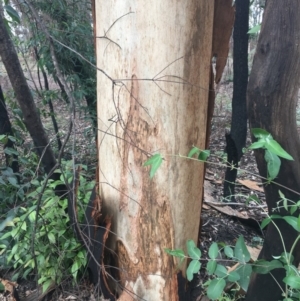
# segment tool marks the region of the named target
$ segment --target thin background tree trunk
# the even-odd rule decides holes
[[[296,202],[299,200],[300,184],[300,144],[296,121],[296,108],[298,100],[298,94],[300,83],[300,1],[296,0],[279,1],[275,0],[268,0],[265,11],[259,39],[248,86],[248,113],[251,128],[262,128],[270,132],[275,140],[279,142],[286,151],[292,155],[295,161],[281,160],[281,166],[279,174],[275,181],[282,185],[270,184],[264,186],[269,213],[273,214],[273,209],[278,207],[279,195],[279,188],[286,198]],[[277,284],[270,274],[264,275],[257,274],[252,277],[246,300],[251,301],[272,301],[281,299],[281,291],[278,284],[283,285],[282,280],[285,275],[285,270],[278,269],[271,272],[278,282]],[[274,225],[269,224],[263,247],[259,257],[270,260],[275,256],[281,255],[283,248],[280,237]],[[299,234],[283,220],[275,220],[276,224],[281,232],[288,253],[294,241]],[[255,153],[260,174],[265,177],[267,176],[267,167],[264,158],[264,151],[260,150]],[[294,265],[298,266],[300,259],[299,243],[294,252],[295,260]],[[275,214],[289,215],[283,208]],[[284,186],[297,192],[293,193]]]
[[[232,109],[231,129],[230,132],[225,134],[226,140],[226,148],[228,165],[226,171],[224,182],[224,198],[228,201],[235,202],[235,180],[236,182],[238,164],[243,154],[243,149],[246,143],[247,129],[247,120],[246,97],[248,78],[248,38],[249,16],[249,0],[235,0],[235,20],[233,34],[233,67],[234,77],[233,86]],[[231,168],[233,164],[235,168]]]
[[[56,163],[56,161],[40,118],[31,92],[25,78],[15,48],[9,35],[1,13],[0,14],[0,55],[15,93],[16,98],[19,104],[23,114],[24,122],[33,140],[37,152],[40,157],[47,174],[49,174]]]
[[[0,86],[0,134],[3,134],[13,136],[13,133],[11,125],[6,106],[5,99],[3,94],[1,84]],[[19,171],[18,156],[14,154],[15,155],[9,155],[5,153],[6,161],[6,165],[12,168],[12,169],[14,173],[18,173]],[[14,149],[14,143],[9,138],[4,146],[4,148],[8,147]],[[18,181],[19,180],[19,176],[17,176]]]

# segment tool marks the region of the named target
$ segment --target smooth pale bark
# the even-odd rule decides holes
[[[147,300],[178,300],[176,270],[178,262],[164,252],[165,248],[184,248],[188,239],[196,241],[198,237],[203,189],[203,163],[180,158],[178,154],[187,155],[193,145],[205,148],[207,113],[211,60],[214,1],[201,0],[195,1],[166,1],[118,0],[116,1],[96,1],[97,37],[106,35],[107,39],[97,38],[97,63],[114,81],[98,70],[98,126],[100,194],[103,204],[102,213],[112,215],[112,230],[108,247],[116,253],[120,275],[121,286],[125,287],[118,300],[131,300],[138,296]],[[152,180],[149,177],[149,168],[144,168],[143,164],[149,156],[160,152],[165,159]],[[186,262],[179,267],[185,272]]]
[[[264,185],[269,214],[273,214],[276,207],[281,206],[280,210],[276,210],[275,214],[290,215],[283,207],[280,202],[279,189],[287,199],[295,203],[299,200],[300,184],[300,142],[297,130],[296,113],[300,83],[300,20],[299,16],[300,4],[299,0],[288,0],[284,1],[268,0],[266,8],[248,85],[248,113],[251,128],[262,128],[270,132],[275,140],[293,157],[295,161],[281,160],[280,172],[275,180],[280,186],[273,183]],[[275,256],[280,256],[284,250],[289,252],[299,234],[283,220],[275,219],[276,228],[273,223],[269,224],[260,257],[271,261]],[[282,300],[282,286],[285,291],[283,280],[286,274],[285,269],[277,269],[272,271],[272,275],[253,274],[246,298],[247,301],[265,301]],[[267,166],[262,149],[255,153],[260,175],[267,178]],[[300,247],[299,242],[293,250],[295,267],[300,263]],[[298,217],[299,211],[294,214]],[[281,237],[284,241],[284,249]]]

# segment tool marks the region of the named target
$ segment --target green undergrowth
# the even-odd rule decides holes
[[[19,278],[25,278],[34,276],[43,287],[43,292],[52,284],[59,284],[62,280],[71,275],[75,281],[79,275],[82,275],[86,266],[86,252],[82,245],[78,243],[74,235],[70,222],[68,214],[68,202],[66,198],[60,198],[54,193],[56,186],[64,183],[64,178],[71,182],[73,174],[70,168],[72,162],[65,162],[65,172],[58,181],[48,180],[46,187],[43,189],[46,179],[40,180],[35,179],[30,182],[30,190],[25,195],[22,204],[12,209],[0,226],[0,261],[3,268],[8,269],[14,269],[13,281]],[[83,221],[84,211],[89,201],[92,189],[95,183],[87,179],[84,172],[85,166],[81,166],[83,171],[80,177],[80,184],[77,196],[78,211],[79,221]]]

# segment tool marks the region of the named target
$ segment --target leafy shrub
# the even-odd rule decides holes
[[[79,272],[83,271],[86,264],[86,253],[83,247],[76,240],[72,229],[70,225],[69,217],[67,211],[68,203],[67,199],[60,199],[54,192],[54,188],[63,182],[63,175],[60,181],[49,181],[44,192],[42,190],[43,182],[36,180],[30,181],[34,190],[26,195],[26,205],[18,207],[14,218],[5,223],[7,227],[0,237],[0,253],[7,267],[12,267],[18,270],[14,275],[14,280],[20,277],[25,278],[34,272],[38,273],[38,283],[43,285],[44,292],[52,283],[60,283],[65,275],[71,275],[76,279]],[[78,195],[78,201],[84,206],[78,206],[79,218],[84,216],[84,207],[88,203],[92,188],[94,185],[93,181],[88,181],[82,174]],[[40,208],[37,212],[38,200],[40,194],[42,194]],[[71,181],[71,170],[64,175]]]

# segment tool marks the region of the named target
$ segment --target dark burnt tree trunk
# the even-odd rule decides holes
[[[296,108],[300,83],[300,20],[299,16],[300,6],[300,0],[288,0],[284,1],[268,0],[266,7],[259,39],[248,86],[248,107],[250,128],[262,128],[271,133],[275,140],[279,142],[286,151],[293,156],[294,161],[281,160],[281,166],[279,174],[275,181],[281,185],[271,184],[264,186],[269,213],[271,215],[279,200],[278,189],[282,191],[286,198],[295,201],[299,201],[300,183],[300,143],[296,123]],[[270,275],[253,274],[246,298],[247,301],[272,301],[282,299],[280,287]],[[270,260],[275,256],[281,255],[283,248],[279,235],[274,225],[270,224],[268,227],[263,247],[259,257]],[[289,252],[298,233],[283,220],[276,220],[276,224],[283,236],[287,252]],[[255,152],[260,175],[267,177],[267,168],[264,158],[264,151]],[[285,275],[284,269],[278,269],[271,272],[279,284],[283,285],[282,280]],[[300,260],[299,243],[294,252],[295,260],[294,264],[298,266]],[[285,215],[290,215],[282,208],[278,214]]]
[[[40,157],[47,174],[49,174],[56,163],[56,161],[47,136],[44,129],[31,92],[25,78],[14,46],[6,28],[2,15],[0,13],[0,55],[15,93],[16,98],[19,104],[23,114],[25,124],[33,140],[37,152]]]
[[[0,87],[0,134],[3,134],[13,136],[13,134],[12,129],[7,110],[5,102],[5,99],[2,91],[1,84]],[[14,173],[18,173],[19,172],[19,168],[18,159],[17,155],[9,155],[5,152],[6,164],[7,166],[11,167]],[[4,148],[8,147],[10,148],[14,148],[14,144],[12,140],[8,139],[4,146]],[[19,177],[17,177],[18,179],[19,181]]]
[[[248,40],[249,6],[250,5],[249,0],[235,0],[235,7],[236,9],[233,36],[234,43],[233,50],[233,65],[234,77],[233,88],[232,109],[231,132],[225,134],[226,140],[227,166],[224,183],[224,192],[223,194],[226,201],[234,201],[234,192],[238,163],[243,155],[242,151],[245,146],[247,131],[247,119],[246,96],[248,77]]]

